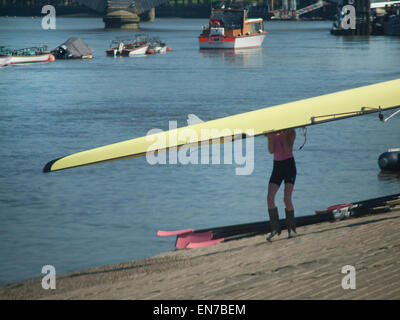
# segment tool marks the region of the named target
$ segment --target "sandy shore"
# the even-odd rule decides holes
[[[151,258],[90,269],[57,276],[56,290],[44,290],[41,286],[41,278],[13,284],[0,288],[0,299],[400,299],[400,210],[387,213],[331,223],[324,223],[298,228],[298,238],[286,239],[286,231],[272,243],[265,242],[265,236],[260,236],[227,242],[206,248],[166,252]],[[356,274],[356,289],[342,289],[342,279],[347,275],[340,273],[345,265],[354,266]]]

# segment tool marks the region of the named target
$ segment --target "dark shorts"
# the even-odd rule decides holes
[[[295,161],[293,157],[285,160],[279,161],[274,160],[273,169],[269,182],[269,183],[273,183],[279,186],[280,186],[282,182],[294,184],[295,183],[296,175],[297,174]]]

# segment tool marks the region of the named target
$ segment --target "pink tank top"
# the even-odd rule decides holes
[[[292,152],[288,153],[285,153],[284,151],[282,139],[281,134],[277,133],[276,132],[273,136],[274,150],[274,160],[279,161],[285,160],[293,157],[293,153]]]

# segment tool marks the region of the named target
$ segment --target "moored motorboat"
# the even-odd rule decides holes
[[[79,38],[72,37],[62,44],[55,48],[52,52],[56,59],[89,59],[93,58],[93,51],[84,41]]]
[[[121,53],[121,55],[126,57],[139,56],[145,55],[149,45],[148,43],[133,43],[125,46]]]
[[[199,45],[200,49],[233,49],[256,48],[261,47],[266,34],[267,34],[263,27],[263,19],[259,18],[255,19],[247,19],[247,10],[243,9],[224,9],[212,9],[208,26],[203,27],[202,32],[199,37]]]
[[[118,39],[112,41],[110,49],[106,50],[107,56],[122,56],[126,57],[139,56],[145,55],[150,43],[149,42],[149,37],[145,34],[137,34],[133,40],[126,40]]]
[[[166,53],[167,51],[171,51],[171,48],[169,47],[162,41],[157,37],[153,37],[155,38],[150,39],[149,44],[148,51],[147,49],[147,54],[160,53]]]
[[[124,40],[112,40],[111,43],[110,49],[106,50],[107,57],[108,56],[120,56],[122,53],[123,48],[124,50],[125,45]],[[127,41],[126,43],[128,43]]]
[[[2,47],[0,50],[0,54],[10,55],[11,59],[10,64],[14,65],[15,64],[23,64],[32,63],[47,62],[54,61],[54,57],[48,50],[48,46],[41,46],[39,47],[33,47],[18,49],[11,49]]]
[[[2,52],[4,52],[11,55],[11,59],[10,64],[22,64],[31,63],[46,62],[53,61],[54,58],[48,50],[48,46],[41,46],[39,47],[34,47],[22,48],[18,49],[2,48]]]
[[[46,62],[50,61],[50,53],[39,53],[41,54],[36,54],[31,56],[17,55],[13,55],[11,60],[11,64],[18,64],[31,63]]]

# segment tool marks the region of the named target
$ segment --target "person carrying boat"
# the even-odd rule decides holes
[[[284,198],[286,219],[286,223],[288,231],[288,237],[290,238],[296,235],[296,223],[294,215],[294,209],[292,201],[292,194],[296,177],[296,166],[293,154],[293,147],[296,136],[296,133],[294,129],[289,129],[277,133],[269,134],[265,134],[268,138],[268,151],[274,155],[273,170],[269,181],[267,198],[268,210],[270,220],[271,232],[266,240],[270,241],[275,236],[281,233],[278,210],[275,204],[275,196],[283,180],[285,184],[284,191]]]

